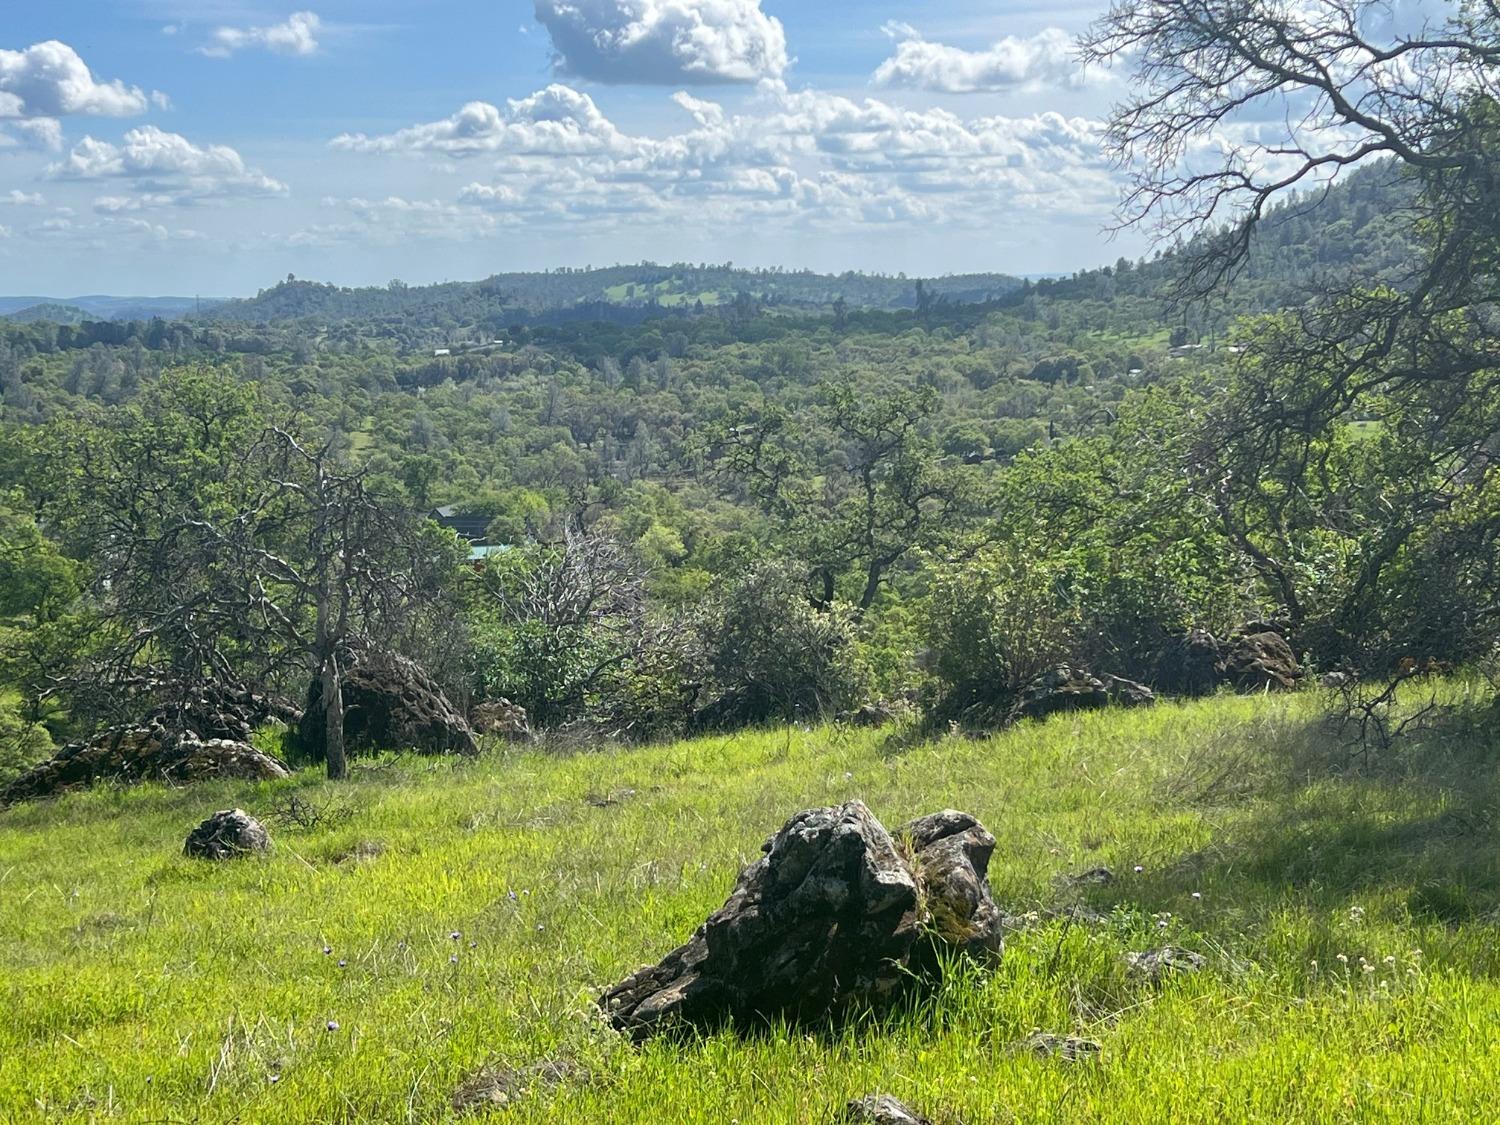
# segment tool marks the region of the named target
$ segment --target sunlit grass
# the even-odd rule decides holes
[[[904,748],[898,738],[830,729],[775,731],[560,758],[537,752],[497,752],[474,763],[404,759],[366,764],[343,786],[304,773],[287,782],[100,791],[0,813],[0,1120],[427,1121],[450,1116],[452,1092],[479,1067],[567,1057],[587,1076],[518,1099],[507,1121],[823,1122],[845,1099],[877,1089],[906,1099],[940,1121],[1388,1121],[1489,1119],[1500,1040],[1496,741],[1477,728],[1416,740],[1368,764],[1341,751],[1318,718],[1318,698],[1221,700],[1055,720],[982,741],[946,740]],[[927,1003],[864,1025],[627,1046],[599,1026],[591,1000],[600,988],[680,942],[718,904],[765,837],[795,809],[861,796],[888,825],[947,805],[976,812],[1000,840],[991,870],[996,896],[1013,914],[1039,913],[1012,935],[998,970],[960,975]],[[274,855],[216,866],[180,857],[184,834],[211,810],[236,804],[266,818],[293,792],[324,811],[317,827],[273,826]],[[1157,988],[1128,977],[1121,954],[1168,942],[1208,954],[1208,969]],[[1035,1029],[1085,1035],[1104,1044],[1093,1064],[1035,1058],[1016,1045]],[[1069,889],[1057,877],[1106,864],[1118,878],[1107,886]],[[1085,904],[1103,921],[1060,921],[1055,910]]]

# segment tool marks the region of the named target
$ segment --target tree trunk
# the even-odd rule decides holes
[[[337,654],[330,654],[324,663],[322,671],[322,701],[325,711],[325,750],[327,777],[331,780],[340,780],[347,777],[347,762],[344,735],[344,708],[342,698],[342,679]]]

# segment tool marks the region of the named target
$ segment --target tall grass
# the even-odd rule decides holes
[[[576,1069],[557,1085],[536,1084],[502,1112],[513,1122],[824,1122],[847,1099],[877,1089],[904,1098],[939,1121],[1266,1122],[1490,1120],[1500,1044],[1496,739],[1477,725],[1417,738],[1370,762],[1348,756],[1319,721],[1319,700],[1307,697],[1216,700],[1056,719],[979,742],[951,739],[911,746],[881,733],[792,729],[571,756],[500,750],[473,762],[403,758],[364,763],[340,786],[304,772],[286,782],[98,791],[0,813],[0,1119],[250,1122],[431,1121],[453,1117],[452,1094],[474,1073],[566,1058]],[[1018,919],[998,970],[958,973],[922,1004],[849,1027],[767,1029],[631,1047],[602,1028],[593,1008],[597,991],[686,938],[790,812],[859,796],[889,825],[944,806],[976,812],[1000,841],[990,873],[997,899]],[[181,858],[182,837],[206,813],[235,804],[272,821],[273,855],[216,865]],[[1129,977],[1122,954],[1167,942],[1208,954],[1206,970],[1155,985]],[[1094,1037],[1104,1048],[1093,1063],[1038,1058],[1019,1045],[1036,1029]],[[1061,877],[1104,864],[1116,880],[1076,887]],[[273,820],[297,796],[301,823]]]

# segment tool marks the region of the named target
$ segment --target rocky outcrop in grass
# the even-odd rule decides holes
[[[598,1001],[614,1028],[638,1038],[672,1027],[754,1026],[774,1017],[822,1019],[852,1009],[879,1006],[914,981],[928,979],[940,962],[939,950],[956,949],[981,958],[999,957],[1002,947],[1001,915],[989,894],[986,873],[995,840],[973,816],[949,810],[918,819],[890,834],[861,801],[799,812],[763,845],[763,856],[743,872],[728,900],[680,947],[607,991]]]
[[[342,689],[346,749],[350,753],[402,750],[425,754],[478,754],[478,744],[466,717],[453,706],[436,682],[415,662],[393,653],[364,652],[344,674]],[[312,679],[304,712],[292,739],[297,752],[312,760],[322,760],[327,745],[321,679]]]
[[[215,738],[201,739],[193,732],[174,733],[158,722],[146,726],[116,728],[87,741],[69,744],[47,761],[36,766],[0,790],[0,807],[31,799],[50,797],[102,783],[131,784],[154,780],[178,784],[221,778],[260,780],[289,777],[288,766],[277,758],[241,741]]]
[[[236,808],[216,812],[201,823],[189,834],[184,845],[184,854],[190,857],[216,861],[269,851],[269,835],[261,823],[242,810]]]

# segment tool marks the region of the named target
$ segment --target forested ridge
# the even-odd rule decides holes
[[[1175,302],[1170,283],[1199,244],[1053,281],[999,286],[974,302],[954,283],[759,272],[762,291],[711,304],[644,309],[641,320],[498,325],[499,308],[545,309],[614,284],[719,285],[725,270],[567,271],[465,285],[349,291],[295,281],[185,320],[14,323],[0,328],[0,373],[7,435],[5,532],[16,563],[5,672],[29,747],[12,761],[139,705],[140,669],[257,686],[297,700],[309,668],[286,575],[216,568],[216,551],[245,549],[246,517],[222,526],[196,510],[220,490],[245,502],[298,464],[358,475],[362,495],[418,520],[441,506],[483,530],[489,556],[475,570],[460,565],[469,545],[426,536],[387,548],[424,555],[398,613],[349,625],[349,642],[393,644],[429,668],[458,701],[513,700],[544,725],[588,724],[629,738],[868,707],[1001,717],[1028,680],[1060,660],[1150,680],[1165,644],[1197,627],[1228,635],[1243,621],[1296,619],[1301,655],[1319,667],[1389,667],[1404,659],[1464,659],[1482,650],[1483,628],[1453,601],[1452,575],[1427,583],[1439,542],[1407,537],[1379,574],[1361,566],[1359,547],[1382,506],[1378,461],[1405,455],[1373,410],[1351,420],[1331,453],[1346,462],[1298,527],[1202,487],[1207,410],[1243,377],[1246,351],[1334,276],[1399,286],[1421,257],[1405,211],[1414,186],[1383,164],[1318,197],[1296,197],[1272,210],[1234,282],[1214,304]],[[180,566],[184,604],[131,611],[204,617],[174,642],[119,617],[122,592]],[[1379,600],[1366,627],[1347,629],[1348,603],[1386,580],[1419,586]],[[253,636],[218,638],[236,598],[261,618]],[[585,583],[586,603],[564,611],[541,595],[548,582]],[[154,545],[197,528],[145,574],[135,535]]]

